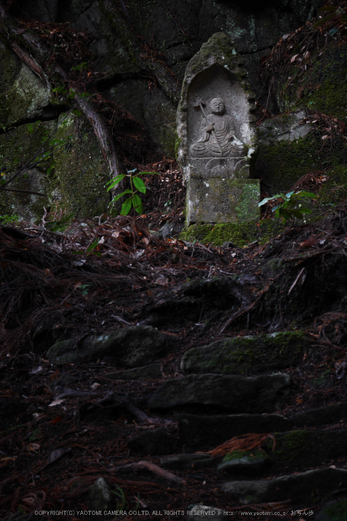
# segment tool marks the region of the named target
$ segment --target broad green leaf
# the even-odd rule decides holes
[[[120,215],[128,215],[131,209],[132,205],[132,197],[129,197],[122,205],[122,206],[121,210]]]
[[[137,213],[142,214],[143,212],[143,207],[142,202],[140,198],[137,194],[134,194],[133,198],[132,199],[132,203],[134,208]]]
[[[266,197],[268,198],[264,198],[259,204],[258,202],[258,206],[261,206],[265,204],[269,201],[273,199],[273,197]]]
[[[134,178],[133,176],[133,182],[136,189],[142,193],[146,193],[146,187],[143,181],[139,178],[135,176]]]
[[[110,190],[115,186],[123,179],[124,179],[125,175],[123,174],[121,174],[107,182],[105,186],[109,185],[107,189],[108,192]]]
[[[126,190],[120,194],[116,195],[112,200],[111,202],[113,203],[115,202],[125,195],[129,193],[132,194],[132,191],[129,189]]]
[[[303,191],[301,191],[296,194],[300,196],[300,197],[317,198],[319,197],[315,194],[311,192]]]

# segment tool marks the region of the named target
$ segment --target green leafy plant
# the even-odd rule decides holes
[[[264,199],[258,204],[259,207],[269,202],[277,199],[279,204],[278,204],[271,210],[274,212],[277,219],[283,219],[284,224],[288,221],[295,221],[295,219],[303,219],[304,215],[312,213],[312,209],[304,205],[304,199],[317,199],[318,196],[310,192],[304,191],[296,192],[292,191],[285,194],[281,193]]]
[[[107,191],[109,191],[119,184],[125,177],[129,178],[130,187],[121,193],[114,196],[110,203],[112,205],[121,198],[129,194],[129,196],[122,204],[120,215],[128,215],[132,208],[139,214],[143,214],[143,205],[139,194],[146,194],[146,187],[144,182],[140,176],[147,175],[159,175],[155,172],[140,172],[135,175],[136,168],[135,170],[128,171],[127,174],[121,174],[106,183]]]
[[[18,223],[20,219],[20,216],[18,215],[13,214],[13,215],[6,214],[4,215],[0,215],[0,224],[4,225]]]

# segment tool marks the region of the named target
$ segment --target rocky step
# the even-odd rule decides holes
[[[292,417],[288,418],[280,414],[234,414],[204,415],[181,413],[178,416],[178,428],[180,437],[182,444],[188,448],[194,449],[203,450],[222,443],[233,437],[249,433],[265,433],[289,431],[295,428],[301,429],[343,422],[347,415],[347,402],[340,402],[342,403],[329,405],[293,415]]]
[[[339,468],[312,469],[301,473],[286,475],[268,480],[234,481],[223,484],[222,489],[227,496],[239,502],[239,506],[235,508],[222,510],[222,509],[200,504],[191,507],[187,519],[198,521],[208,518],[217,521],[225,521],[232,516],[237,519],[243,519],[244,515],[256,516],[257,514],[267,516],[273,515],[287,519],[314,519],[318,521],[347,521],[347,499],[346,495],[347,477],[347,470]],[[340,499],[325,502],[323,498],[337,495]],[[247,507],[247,505],[255,505],[255,508]],[[279,504],[286,502],[287,506]],[[323,499],[323,506],[319,505]]]
[[[191,373],[199,374],[206,373],[252,375],[260,373],[267,373],[273,371],[280,371],[298,365],[303,359],[304,354],[310,350],[310,343],[304,331],[289,331],[253,336],[223,338],[208,345],[191,348],[183,355],[181,362],[181,368],[186,374]]]
[[[190,375],[166,381],[148,400],[148,408],[156,410],[191,407],[224,410],[234,413],[270,413],[284,406],[285,399],[289,392],[290,382],[290,376],[281,372],[276,374],[247,377],[236,375],[220,375],[216,374]]]
[[[330,465],[347,457],[347,437],[345,429],[307,430],[302,429],[283,432],[258,434],[254,433],[233,437],[218,446],[213,442],[207,451],[203,452],[196,449],[191,453],[181,452],[187,448],[183,439],[175,433],[170,433],[162,428],[158,428],[145,431],[129,440],[128,447],[131,455],[161,455],[160,463],[164,467],[172,469],[182,469],[210,467],[212,472],[227,474],[234,477],[252,478],[256,475],[272,475],[280,474],[284,468],[288,471],[303,470],[317,466]]]
[[[243,481],[233,481],[227,482],[222,485],[222,490],[229,496],[243,504],[262,503],[266,502],[287,501],[291,503],[306,505],[314,501],[318,501],[333,492],[341,491],[347,487],[347,470],[339,468],[321,468],[294,474],[285,475],[271,479],[267,479]]]

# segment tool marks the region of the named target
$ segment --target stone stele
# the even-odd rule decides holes
[[[254,99],[247,82],[241,59],[229,38],[224,33],[216,33],[203,45],[198,53],[190,60],[185,73],[177,116],[178,146],[178,159],[187,188],[186,224],[202,222],[207,223],[220,223],[259,220],[258,204],[260,195],[259,179],[252,179],[251,175],[256,151],[254,123]]]

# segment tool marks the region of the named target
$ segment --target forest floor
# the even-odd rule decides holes
[[[203,504],[221,508],[238,520],[243,512],[253,515],[263,511],[282,512],[282,518],[301,519],[300,515],[284,515],[291,508],[288,502],[263,505],[240,505],[220,490],[225,477],[206,469],[175,470],[173,475],[160,468],[160,456],[146,455],[147,467],[135,466],[145,458],[128,450],[128,441],[140,431],[164,425],[168,432],[176,433],[176,411],[159,416],[146,409],[146,400],[166,380],[181,377],[180,358],[187,349],[227,337],[300,329],[304,329],[314,349],[299,366],[287,370],[293,382],[284,408],[277,412],[289,417],[295,413],[347,400],[346,374],[347,316],[346,292],[347,280],[347,206],[342,204],[316,224],[289,227],[267,245],[255,243],[243,248],[186,243],[174,237],[160,238],[149,230],[148,224],[156,221],[158,229],[169,216],[154,213],[138,217],[105,217],[71,223],[65,233],[49,231],[58,222],[37,226],[27,223],[0,227],[1,284],[0,429],[0,518],[7,521],[35,519],[98,519],[90,510],[90,485],[103,476],[112,490],[112,510],[124,512],[114,519],[176,519],[184,516],[192,505]],[[99,334],[137,324],[149,324],[159,329],[168,339],[171,354],[160,360],[163,378],[142,380],[109,380],[104,376],[119,369],[110,360],[64,364],[47,360],[45,353],[55,341],[65,338],[81,339],[89,334]],[[201,305],[189,307],[182,299],[182,289],[188,283],[227,277],[238,281],[242,290],[239,307],[232,312],[225,309],[221,292],[201,297]],[[143,422],[128,411],[100,405],[110,394],[128,396],[143,414]],[[62,377],[77,393],[58,399],[55,384]],[[347,469],[347,457],[330,463]],[[261,515],[264,520],[278,519],[278,515]],[[342,419],[333,429],[346,429]],[[178,208],[170,218],[182,219]],[[304,508],[320,508],[308,501]]]

